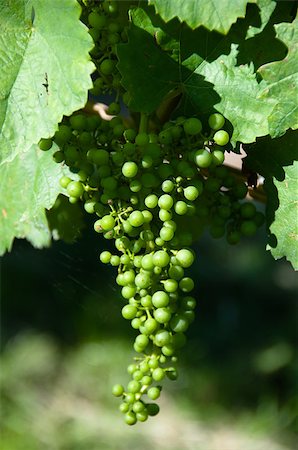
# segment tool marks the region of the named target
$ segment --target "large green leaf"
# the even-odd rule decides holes
[[[193,31],[184,25],[176,22],[163,26],[162,21],[148,9],[139,8],[132,11],[132,19],[137,26],[133,26],[129,33],[129,42],[119,46],[118,54],[120,59],[119,68],[123,78],[123,84],[130,93],[132,100],[130,106],[137,111],[151,112],[157,108],[164,96],[176,89],[184,94],[184,103],[188,111],[201,116],[207,115],[215,109],[223,113],[232,124],[234,128],[232,142],[240,141],[245,143],[254,142],[258,136],[266,135],[269,131],[267,118],[271,113],[276,101],[269,99],[264,100],[257,98],[258,93],[262,91],[262,86],[257,81],[252,65],[243,64],[239,66],[237,60],[238,52],[236,44],[231,44],[231,40],[213,32],[208,32],[201,27],[197,30]],[[137,58],[139,62],[138,70],[134,70],[134,62]],[[161,67],[167,67],[162,72]]]
[[[260,33],[261,33],[267,24],[270,18],[270,17],[276,6],[276,2],[271,0],[257,0],[256,2],[260,12],[260,23],[256,26],[249,26],[246,37],[251,38]]]
[[[261,87],[257,82],[255,73],[252,65],[245,65],[237,66],[237,50],[236,45],[232,44],[230,55],[222,55],[211,63],[204,63],[198,66],[194,73],[185,83],[186,92],[193,102],[199,109],[202,101],[202,90],[200,86],[196,84],[194,77],[198,74],[204,77],[207,82],[214,84],[214,90],[220,97],[220,101],[215,104],[215,108],[225,116],[232,124],[234,128],[232,139],[234,142],[239,141],[245,143],[249,143],[255,141],[256,137],[268,134],[268,127],[267,118],[271,112],[275,103],[271,101],[262,100],[257,98],[257,94],[261,91]]]
[[[265,178],[264,189],[267,195],[266,210],[267,223],[272,234],[269,237],[269,244],[267,248],[271,250],[274,257],[286,256],[293,264],[293,252],[297,251],[298,242],[295,240],[294,235],[290,230],[288,238],[286,236],[287,229],[293,228],[297,227],[298,220],[297,211],[298,189],[297,182],[288,181],[288,174],[297,171],[297,161],[293,167],[293,162],[298,159],[297,146],[297,132],[288,130],[284,135],[276,139],[272,139],[268,136],[258,139],[256,143],[249,146],[245,146],[245,150],[248,155],[244,161],[245,166],[249,169],[261,174]],[[293,203],[286,208],[284,198],[293,199]],[[280,252],[281,256],[277,256]]]
[[[270,135],[274,137],[282,135],[289,128],[298,129],[298,104],[297,104],[298,90],[298,19],[291,23],[282,23],[275,26],[276,31],[278,38],[288,46],[288,55],[281,61],[275,61],[262,66],[258,70],[266,82],[264,89],[259,95],[260,100],[274,99],[277,102],[269,118],[269,125]]]
[[[201,25],[210,30],[215,30],[221,33],[226,34],[229,30],[232,24],[240,17],[244,17],[248,0],[223,0],[219,1],[201,0],[189,0],[185,1],[177,0],[150,0],[149,3],[154,5],[158,14],[160,14],[164,21],[167,22],[176,17],[182,22],[186,22],[193,30]],[[250,3],[254,3],[256,0],[249,0]]]
[[[26,152],[20,152],[9,162],[1,162],[0,167],[0,227],[1,231],[0,240],[0,255],[11,248],[14,238],[27,238],[34,246],[39,248],[50,243],[51,235],[46,217],[45,209],[51,208],[61,190],[58,182],[64,172],[62,165],[54,163],[52,155],[54,150],[43,152],[35,145]]]
[[[87,98],[87,91],[92,84],[90,75],[94,68],[88,53],[92,47],[92,40],[85,26],[79,21],[80,7],[76,0],[1,0],[0,5],[0,62],[1,66],[0,77],[0,160],[12,159],[18,151],[24,151],[30,148],[33,143],[37,143],[41,137],[48,137],[54,134],[55,130],[63,115],[68,115],[85,105]]]
[[[128,44],[122,44],[118,46],[118,55],[119,59],[118,68],[122,75],[122,83],[131,95],[131,101],[129,106],[133,110],[150,113],[156,108],[167,93],[177,86],[179,79],[179,69],[177,63],[158,47],[150,34],[139,28],[132,26],[128,33],[129,39]],[[134,66],[136,61],[138,62],[138,67]]]
[[[275,235],[277,239],[277,244],[275,248],[269,247],[274,258],[277,259],[281,258],[285,256],[287,260],[291,262],[295,270],[298,270],[298,195],[298,162],[296,161],[293,165],[285,168],[285,180],[280,182],[275,180],[274,183],[278,191],[279,207],[275,214],[275,219],[270,228],[271,233]]]

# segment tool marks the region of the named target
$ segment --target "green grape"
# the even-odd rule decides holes
[[[173,279],[179,281],[182,277],[183,279],[184,274],[184,270],[182,266],[178,265],[171,265],[171,266],[168,272],[169,276]],[[178,264],[178,261],[177,262]]]
[[[151,400],[155,400],[159,398],[160,394],[160,389],[157,387],[152,387],[148,390],[147,394],[148,396]]]
[[[222,146],[226,145],[229,141],[230,140],[229,136],[227,132],[223,130],[219,130],[214,134],[213,138],[216,144]]]
[[[217,166],[219,166],[223,164],[225,158],[224,153],[223,151],[216,149],[211,153],[212,157],[212,163]]]
[[[41,139],[38,144],[39,148],[44,151],[45,151],[49,150],[52,146],[53,142],[52,139]]]
[[[169,264],[170,260],[170,256],[166,252],[162,250],[157,250],[153,255],[153,261],[154,265],[162,268],[167,266]]]
[[[119,409],[119,410],[121,413],[125,413],[129,411],[129,404],[124,402],[120,404]]]
[[[172,192],[174,188],[174,183],[170,180],[165,180],[162,184],[162,188],[163,192],[168,193]]]
[[[120,262],[120,257],[117,255],[112,255],[110,260],[110,264],[113,266],[119,266]]]
[[[135,306],[131,305],[125,305],[122,309],[122,315],[125,319],[130,320],[134,319],[137,313],[137,308]]]
[[[257,226],[254,221],[250,220],[246,220],[242,222],[240,226],[240,230],[241,234],[248,237],[252,236],[256,233],[257,229]]]
[[[163,324],[168,323],[171,318],[171,314],[169,310],[165,308],[157,308],[154,312],[153,314],[155,319],[158,323]]]
[[[152,296],[152,302],[155,307],[158,308],[164,307],[168,305],[169,303],[169,297],[167,293],[163,291],[156,291]]]
[[[184,189],[184,195],[187,200],[192,201],[197,200],[195,199],[199,196],[199,192],[198,189],[194,186],[189,186]]]
[[[167,242],[172,240],[174,236],[174,230],[172,228],[166,227],[162,227],[160,231],[160,237],[163,241]]]
[[[144,323],[144,327],[145,327],[148,333],[149,334],[153,333],[158,327],[158,323],[155,319],[151,318],[148,318]]]
[[[252,203],[245,203],[241,205],[240,209],[240,213],[241,217],[246,219],[250,219],[254,217],[256,213],[256,208],[254,204]]]
[[[68,193],[70,197],[78,198],[82,195],[84,191],[84,187],[81,182],[77,181],[71,181],[67,186],[67,193]]]
[[[58,131],[55,133],[54,138],[55,142],[60,146],[64,145],[65,143],[69,141],[72,135],[71,129],[68,126],[64,125],[59,125]]]
[[[171,342],[172,338],[171,334],[166,330],[162,329],[164,330],[158,330],[155,335],[154,338],[154,344],[159,347],[161,347]]]
[[[185,133],[191,135],[195,135],[200,133],[202,129],[202,124],[200,120],[196,118],[189,118],[184,122],[183,126]]]
[[[212,154],[205,149],[199,149],[201,150],[197,150],[194,155],[194,161],[199,168],[207,168],[211,165],[212,161]]]
[[[194,281],[189,277],[184,277],[186,278],[182,278],[179,283],[179,287],[183,292],[187,293],[193,290],[194,288]]]
[[[170,144],[172,141],[172,135],[169,131],[165,130],[160,132],[158,138],[160,143],[163,144]]]
[[[172,215],[171,211],[169,211],[165,209],[160,209],[159,213],[159,217],[161,221],[166,222],[164,221],[168,221],[172,219]]]
[[[160,196],[158,200],[158,205],[161,209],[170,210],[173,205],[173,201],[172,197],[168,194],[164,194]]]
[[[153,256],[152,254],[148,254],[143,256],[141,264],[143,269],[148,270],[152,270],[154,267]]]
[[[148,208],[152,209],[156,207],[158,203],[158,199],[157,195],[153,194],[149,194],[145,199],[145,204],[147,207]]]
[[[153,416],[157,415],[159,412],[159,406],[155,403],[150,403],[146,405],[147,409],[148,415]]]
[[[183,268],[187,268],[191,266],[192,265],[194,261],[194,257],[192,252],[190,250],[186,249],[182,249],[178,251],[176,255],[176,258],[178,262]]]
[[[102,263],[107,264],[110,262],[112,254],[108,251],[102,251],[100,255],[100,259]]]
[[[149,144],[149,137],[147,133],[141,133],[137,134],[135,139],[135,143],[140,146],[146,146],[144,145]]]
[[[137,419],[135,413],[131,411],[132,412],[127,412],[125,415],[125,420],[126,424],[130,425],[134,425],[137,421]]]
[[[163,284],[165,291],[172,293],[176,291],[178,287],[178,284],[176,280],[172,279],[168,279],[164,281]]]
[[[123,386],[119,384],[115,384],[112,389],[112,392],[114,396],[118,397],[122,396],[124,392],[124,388]]]
[[[97,12],[92,11],[88,16],[88,21],[91,27],[93,27],[100,30],[104,28],[106,24],[106,16],[98,14]]]
[[[216,131],[223,127],[224,123],[225,123],[225,119],[221,114],[217,113],[214,113],[210,115],[208,121],[210,128]]]
[[[125,162],[123,166],[122,167],[122,172],[124,176],[128,178],[132,178],[135,177],[138,171],[138,167],[136,163],[129,161],[131,162]]]
[[[114,72],[115,68],[115,61],[108,59],[106,59],[102,61],[99,67],[100,72],[104,75],[110,75]]]
[[[186,331],[189,325],[189,323],[187,319],[182,315],[175,314],[172,318],[170,322],[170,326],[173,331],[177,333],[182,333]]]
[[[71,179],[69,177],[65,176],[63,176],[59,181],[61,187],[65,189],[66,189],[68,185],[71,181]]]
[[[102,226],[103,230],[108,231],[114,228],[115,224],[115,219],[110,215],[105,215],[101,220],[101,228]]]
[[[149,342],[149,341],[148,337],[142,334],[141,334],[136,337],[135,342],[137,345],[143,349],[145,349],[147,346]]]
[[[160,381],[164,379],[165,375],[165,373],[163,369],[161,368],[157,368],[153,370],[152,375],[153,380],[158,381]]]
[[[135,393],[139,392],[141,388],[141,384],[137,381],[136,380],[132,380],[128,383],[127,388],[127,392],[135,394]]]
[[[73,129],[78,130],[80,131],[85,129],[87,125],[87,121],[85,116],[82,114],[78,114],[76,115],[72,115],[70,118],[70,124]]]
[[[188,208],[187,204],[183,201],[180,200],[176,202],[174,207],[176,214],[181,215],[185,215],[187,213],[188,209]]]
[[[151,283],[151,279],[150,274],[149,274],[145,272],[141,272],[135,276],[135,283],[138,288],[145,288],[149,287]]]
[[[128,220],[130,224],[134,227],[138,227],[142,225],[144,222],[144,217],[141,211],[134,210],[130,215]]]

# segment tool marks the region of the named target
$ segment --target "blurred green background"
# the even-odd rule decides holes
[[[179,358],[179,379],[175,382],[168,381],[162,393],[160,414],[144,423],[128,428],[117,409],[120,402],[109,394],[113,383],[127,381],[126,368],[133,356],[132,339],[135,333],[121,316],[120,309],[124,304],[114,281],[115,269],[99,263],[99,253],[109,245],[94,234],[91,224],[84,229],[83,237],[73,245],[55,241],[50,249],[36,250],[23,240],[15,242],[13,251],[2,258],[1,268],[2,318],[1,375],[1,450],[124,450],[128,449],[215,450],[281,450],[296,449],[295,434],[297,423],[297,355],[294,348],[297,335],[297,275],[286,261],[274,261],[265,249],[265,236],[261,231],[256,238],[244,241],[234,249],[222,240],[212,240],[206,235],[197,246],[198,257],[192,275],[196,282],[197,316],[188,333],[188,343]]]

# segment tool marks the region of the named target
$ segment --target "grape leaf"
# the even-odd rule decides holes
[[[297,100],[298,68],[298,19],[291,23],[282,23],[275,26],[277,37],[288,46],[288,53],[284,59],[280,61],[271,62],[260,67],[258,71],[262,76],[266,83],[262,91],[258,96],[261,101],[269,99],[276,100],[276,104],[268,119],[269,125],[269,132],[272,137],[283,135],[288,128],[298,129],[298,111]]]
[[[122,75],[122,83],[131,96],[130,109],[143,112],[150,113],[158,106],[162,99],[170,90],[175,88],[179,80],[179,72],[177,63],[158,47],[150,34],[139,28],[132,25],[128,33],[129,43],[118,45],[117,51],[119,60],[117,67]],[[138,61],[138,71],[135,67],[135,61]]]
[[[266,247],[274,253],[276,245],[283,240],[285,230],[278,226],[282,221],[289,220],[289,225],[296,226],[298,218],[295,214],[295,209],[294,205],[290,208],[292,212],[289,216],[282,219],[283,215],[283,209],[279,199],[280,193],[278,192],[277,185],[282,191],[287,185],[287,195],[292,198],[297,200],[297,183],[288,183],[286,180],[288,170],[292,167],[294,161],[298,159],[297,146],[297,131],[288,130],[284,135],[278,138],[272,139],[268,136],[257,139],[256,143],[244,147],[247,155],[244,161],[244,166],[248,169],[255,171],[265,177],[264,189],[267,195],[266,210],[267,225],[273,234],[269,235],[269,245]],[[292,249],[287,247],[285,255],[290,257]],[[275,233],[274,230],[276,225],[274,221],[277,221],[277,229]],[[294,240],[292,246],[298,245]]]
[[[58,181],[66,171],[61,165],[54,162],[52,155],[54,150],[43,152],[34,144],[29,151],[16,154],[12,161],[0,163],[0,227],[1,231],[0,242],[0,255],[11,248],[14,238],[27,238],[34,246],[39,248],[50,244],[51,235],[46,217],[45,208],[48,209],[54,204],[57,196],[62,190]]]
[[[276,2],[271,0],[257,0],[257,5],[260,11],[260,22],[259,26],[249,26],[246,37],[248,39],[253,37],[262,32],[265,27],[270,19],[271,15],[274,10],[276,6]]]
[[[256,0],[223,0],[215,2],[208,0],[190,0],[186,1],[176,0],[150,0],[149,3],[154,5],[157,13],[167,22],[176,17],[182,22],[186,22],[193,30],[201,25],[210,30],[215,30],[226,35],[232,24],[236,22],[237,18],[245,16],[247,3],[254,3]]]
[[[30,148],[33,143],[37,143],[41,137],[48,137],[53,135],[63,115],[68,115],[85,105],[87,98],[87,91],[92,85],[90,74],[94,69],[88,53],[92,47],[92,40],[85,26],[79,21],[80,7],[76,0],[1,0],[0,9],[0,61],[1,65],[0,78],[0,160],[13,159],[18,151],[25,151]]]
[[[285,256],[287,260],[291,262],[295,270],[298,270],[298,199],[297,195],[298,191],[298,162],[296,161],[293,165],[285,168],[285,181],[273,181],[278,191],[279,207],[275,214],[275,221],[271,224],[270,231],[277,237],[277,246],[274,248],[268,246],[275,260]]]
[[[176,54],[175,35],[171,23],[161,30],[159,20],[149,12],[139,8],[132,12],[132,18],[136,24],[146,28],[147,32],[134,25],[129,32],[129,42],[118,46],[118,55],[120,59],[118,67],[123,77],[123,84],[130,94],[132,99],[129,106],[138,111],[151,112],[158,107],[162,98],[175,89],[185,94],[184,103],[188,110],[192,109],[196,115],[205,116],[215,109],[224,114],[234,127],[232,142],[240,141],[244,143],[254,142],[258,136],[266,135],[269,131],[267,118],[271,113],[276,101],[269,99],[265,101],[257,98],[257,94],[263,90],[262,84],[258,83],[252,65],[243,64],[238,67],[237,62],[238,51],[236,45],[231,43],[216,33],[206,32],[202,27],[194,31],[182,24],[178,29],[179,43],[180,48],[177,61],[175,61]],[[139,71],[134,70],[134,62],[137,57],[139,64]],[[163,42],[159,41],[159,31],[163,31]],[[197,43],[195,52],[193,48],[193,42]],[[163,65],[167,68],[161,71]],[[167,48],[169,52],[162,50]]]
[[[245,65],[237,66],[237,46],[232,43],[230,55],[222,55],[214,61],[210,63],[204,63],[198,66],[194,73],[184,83],[186,93],[190,98],[192,103],[196,105],[200,112],[202,101],[202,94],[207,98],[204,108],[208,107],[208,92],[202,92],[202,87],[196,83],[195,75],[200,74],[208,82],[214,85],[214,90],[220,97],[220,101],[213,106],[228,119],[232,124],[234,128],[232,138],[233,142],[239,141],[245,143],[255,142],[256,137],[268,134],[268,127],[267,118],[270,114],[275,104],[271,99],[267,100],[257,98],[257,94],[263,89],[257,81],[252,65]],[[210,100],[212,99],[210,91]]]

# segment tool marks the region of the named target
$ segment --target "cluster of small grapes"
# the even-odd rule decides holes
[[[128,22],[128,15],[121,13],[122,6],[121,2],[105,0],[99,1],[93,1],[91,0],[83,10],[81,20],[86,23],[89,29],[89,33],[92,37],[94,42],[94,46],[90,53],[97,69],[94,75],[95,79],[90,93],[96,96],[102,94],[107,93],[116,92],[116,101],[109,105],[108,114],[115,115],[119,114],[120,110],[118,99],[120,95],[126,95],[121,84],[121,76],[116,67],[117,62],[116,49],[116,45],[127,41],[126,27]]]
[[[209,131],[204,133],[200,119],[180,117],[165,124],[159,133],[148,133],[146,116],[142,115],[139,131],[125,127],[120,116],[106,122],[98,116],[87,116],[82,113],[77,113],[61,123],[53,139],[61,149],[54,154],[55,161],[66,163],[74,174],[73,179],[64,176],[59,182],[66,191],[71,204],[81,200],[87,213],[98,215],[93,228],[107,239],[114,239],[117,252],[102,251],[100,260],[118,268],[117,283],[126,302],[121,313],[138,332],[133,347],[139,355],[127,369],[132,378],[125,389],[122,385],[114,385],[113,394],[123,398],[120,409],[125,415],[125,422],[131,425],[158,413],[158,405],[149,401],[159,398],[162,378],[176,379],[177,352],[185,343],[185,332],[194,319],[195,299],[190,295],[195,283],[185,272],[194,262],[194,254],[190,247],[207,226],[214,237],[227,236],[228,242],[235,244],[242,236],[251,236],[263,221],[263,216],[251,203],[243,201],[247,193],[247,187],[245,183],[236,179],[224,164],[224,151],[229,142],[229,134],[224,130],[225,118],[216,112],[209,117]],[[52,146],[52,139],[42,139],[39,145],[45,151]],[[149,402],[144,400],[144,396],[148,396]]]

